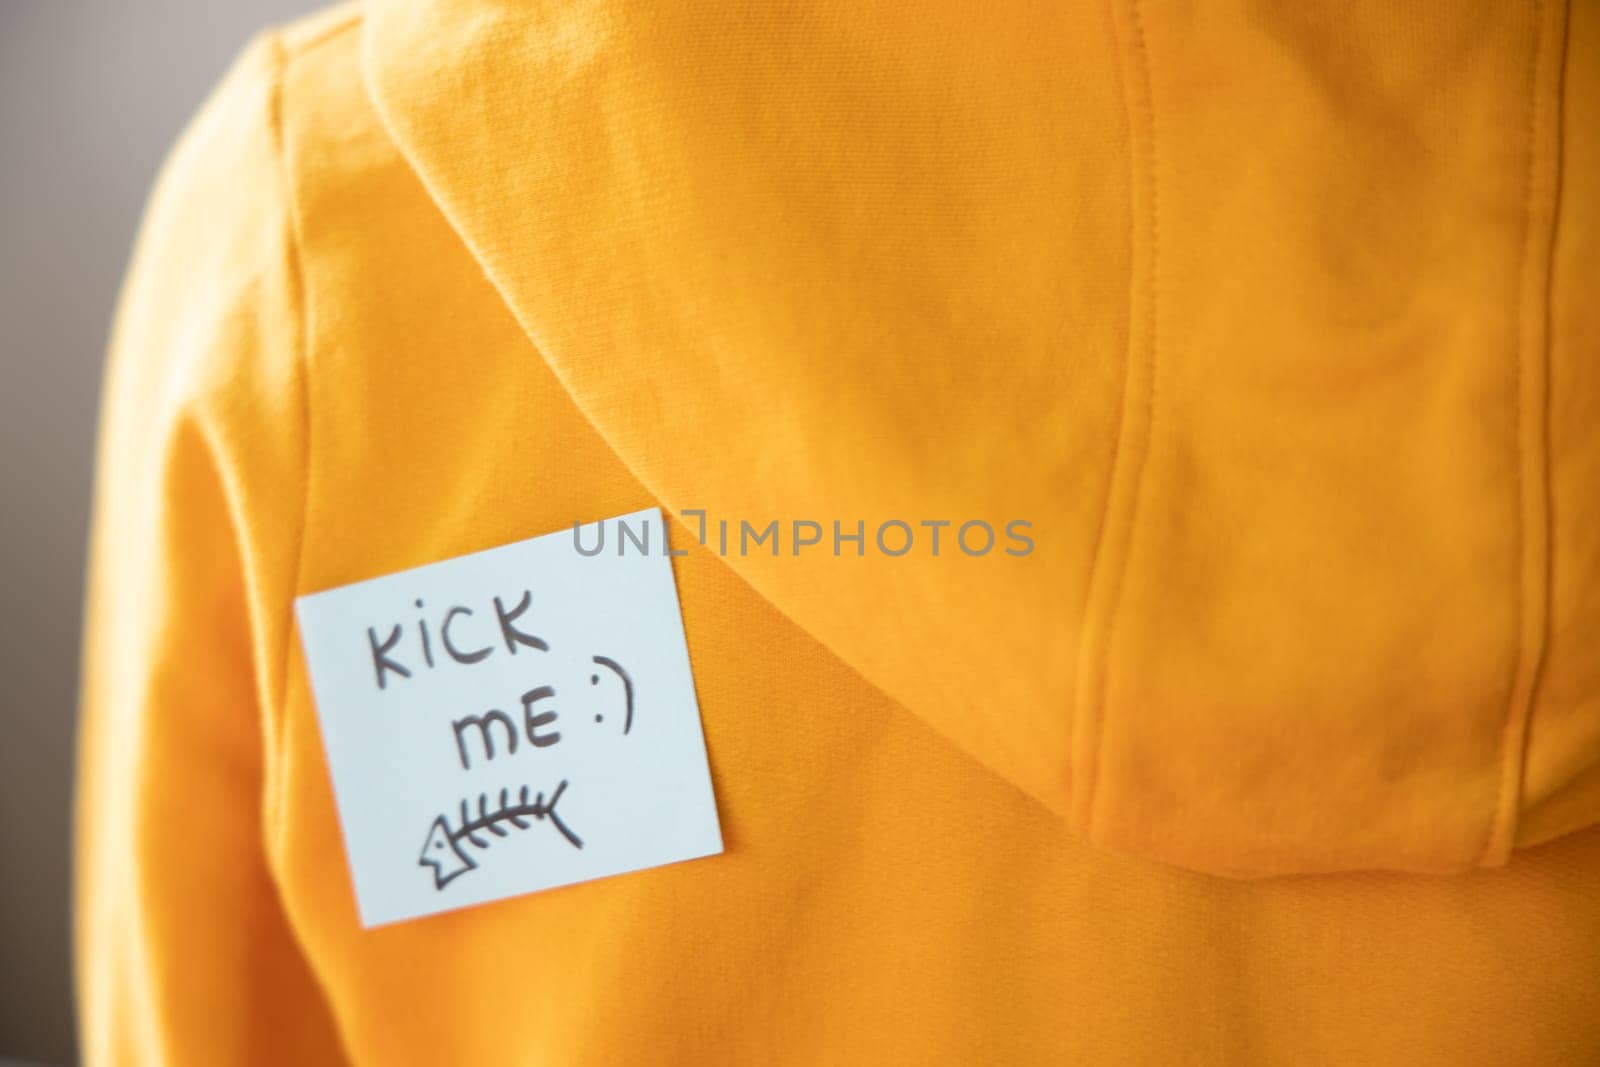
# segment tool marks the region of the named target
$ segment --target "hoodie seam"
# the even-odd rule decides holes
[[[1515,843],[1532,709],[1546,653],[1551,582],[1548,451],[1549,299],[1560,188],[1560,132],[1567,4],[1559,2],[1539,6],[1529,67],[1529,103],[1525,128],[1528,158],[1524,187],[1523,226],[1513,321],[1516,332],[1513,371],[1514,426],[1517,587],[1513,610],[1518,651],[1501,732],[1499,779],[1487,837],[1477,862],[1481,867],[1505,863]],[[1555,71],[1546,70],[1554,51]]]
[[[1105,709],[1108,702],[1113,646],[1144,484],[1156,399],[1158,276],[1158,190],[1153,81],[1143,16],[1139,0],[1128,0],[1127,9],[1131,32],[1114,15],[1122,53],[1131,54],[1132,64],[1124,60],[1123,90],[1129,119],[1131,190],[1130,227],[1130,333],[1125,361],[1122,422],[1112,455],[1112,474],[1091,569],[1091,590],[1081,654],[1089,668],[1083,674],[1079,768],[1084,780],[1077,791],[1078,822],[1083,832],[1093,841],[1103,750]],[[1104,625],[1097,628],[1095,586],[1109,582],[1101,596]],[[1135,399],[1142,396],[1142,406],[1134,407]]]
[[[299,526],[293,554],[289,605],[286,611],[278,675],[277,698],[279,705],[273,733],[274,761],[281,760],[287,750],[288,688],[293,657],[296,619],[293,601],[303,583],[312,473],[312,427],[307,286],[303,262],[301,222],[295,198],[284,120],[284,83],[291,58],[280,37],[275,34],[269,37],[274,66],[269,108],[271,139],[284,205],[284,251],[294,318],[293,328],[301,444],[301,496],[298,513]],[[279,851],[281,826],[282,783],[286,776],[281,772],[273,776],[267,809],[268,827],[274,852]]]
[[[303,256],[304,228],[299,205],[285,119],[285,86],[291,66],[298,60],[362,26],[364,14],[358,7],[304,39],[286,42],[284,29],[267,32],[263,37],[272,62],[268,107],[268,127],[284,212],[284,253],[292,313],[301,446],[301,495],[298,512],[299,526],[293,553],[292,574],[277,673],[277,708],[271,736],[274,751],[269,754],[275,762],[287,754],[289,684],[294,657],[297,622],[294,601],[304,586],[307,536],[312,495],[314,425],[311,382],[310,297]],[[281,847],[283,787],[289,775],[284,770],[269,777],[263,809],[271,854],[278,855]]]

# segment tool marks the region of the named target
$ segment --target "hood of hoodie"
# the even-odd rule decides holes
[[[1409,13],[1415,32],[1397,33],[1386,6],[1209,4],[1205,13],[1163,5],[757,5],[453,2],[371,5],[364,33],[367,85],[392,137],[581,411],[691,537],[730,529],[726,564],[854,669],[946,738],[1105,846],[1227,876],[1381,868],[1441,873],[1505,861],[1511,850],[1600,820],[1600,538],[1600,378],[1595,322],[1559,280],[1594,258],[1593,179],[1572,213],[1575,249],[1556,242],[1563,168],[1593,148],[1562,139],[1560,5],[1451,4]],[[739,545],[777,520],[778,544]]]

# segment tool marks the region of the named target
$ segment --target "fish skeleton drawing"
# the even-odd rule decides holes
[[[441,890],[455,878],[478,867],[478,861],[465,849],[464,844],[483,850],[492,843],[492,838],[509,836],[508,826],[527,830],[536,821],[548,821],[574,848],[581,849],[583,842],[562,820],[555,809],[569,782],[563,779],[547,799],[543,792],[536,793],[530,802],[528,786],[522,786],[517,798],[513,800],[508,789],[500,790],[497,808],[491,810],[487,793],[479,795],[476,815],[472,813],[465,798],[460,803],[458,824],[452,828],[448,817],[441,813],[431,824],[418,864],[433,869],[436,889]]]

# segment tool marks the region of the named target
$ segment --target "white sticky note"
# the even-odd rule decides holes
[[[368,927],[721,852],[722,843],[663,518],[655,508],[301,597],[295,606],[362,922]]]

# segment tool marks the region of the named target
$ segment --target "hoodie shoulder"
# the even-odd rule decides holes
[[[343,35],[352,35],[361,25],[365,6],[356,0],[350,2],[338,3],[315,11],[280,26],[274,33],[285,53],[291,56]]]

